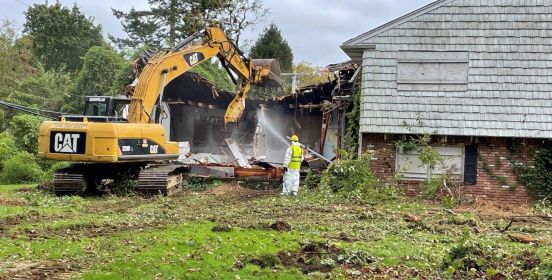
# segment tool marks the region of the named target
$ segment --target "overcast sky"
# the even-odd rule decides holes
[[[321,66],[332,63],[344,61],[348,59],[339,46],[345,41],[429,3],[434,0],[359,0],[351,1],[329,0],[263,0],[265,6],[269,9],[270,13],[263,22],[258,25],[255,30],[248,30],[243,38],[254,41],[265,26],[273,22],[277,24],[293,50],[295,62],[306,61]],[[125,35],[118,20],[111,13],[111,8],[127,10],[133,6],[138,9],[147,8],[147,0],[119,0],[115,1],[101,0],[60,0],[65,5],[71,6],[75,1],[85,14],[94,18],[96,23],[101,24],[105,33],[121,37]],[[44,0],[0,0],[0,19],[10,18],[21,29],[24,22],[24,12],[28,6],[34,3],[44,3]],[[50,0],[51,4],[56,0]]]

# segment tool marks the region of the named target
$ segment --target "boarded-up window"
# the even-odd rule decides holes
[[[399,150],[397,151],[396,170],[404,179],[411,180],[424,180],[429,178],[432,176],[436,176],[448,173],[454,178],[459,181],[463,180],[464,168],[464,147],[435,147],[436,151],[440,154],[443,159],[443,165],[439,165],[432,169],[428,165],[424,165],[419,158],[420,154],[418,150],[414,150],[406,152]]]
[[[467,90],[468,76],[468,52],[445,52],[423,51],[402,51],[398,53],[397,80],[398,90],[409,91],[463,91]]]

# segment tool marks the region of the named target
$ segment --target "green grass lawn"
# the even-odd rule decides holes
[[[15,185],[0,185],[0,193],[7,193],[16,191],[21,189],[30,188],[36,186],[36,184],[17,184]]]
[[[552,227],[550,223],[529,221],[515,223],[505,234],[499,231],[509,221],[503,218],[489,217],[466,213],[453,215],[433,205],[399,199],[395,201],[349,201],[323,193],[305,192],[298,197],[278,197],[275,192],[246,190],[247,195],[234,194],[244,189],[230,189],[226,191],[185,192],[169,197],[59,197],[36,190],[29,190],[30,185],[0,186],[0,278],[25,277],[29,278],[56,275],[68,278],[101,279],[204,279],[208,278],[241,279],[271,278],[278,279],[325,278],[349,278],[363,275],[367,278],[383,277],[392,271],[399,278],[429,277],[433,279],[448,279],[453,275],[441,266],[454,247],[465,242],[477,241],[506,259],[526,251],[534,253],[544,270],[551,261]],[[512,242],[507,233],[516,233],[540,239],[542,244],[527,244]],[[277,231],[270,227],[277,221],[283,221],[291,226],[291,231]],[[418,216],[422,222],[413,223],[405,221],[404,213]],[[546,274],[542,271],[530,275],[543,278]],[[295,262],[285,262],[286,256]],[[316,249],[306,250],[318,243]],[[485,268],[487,274],[495,271]]]

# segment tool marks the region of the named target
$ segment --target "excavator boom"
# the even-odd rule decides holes
[[[188,71],[203,61],[216,57],[220,59],[222,66],[230,70],[238,76],[237,92],[233,101],[229,104],[225,116],[225,123],[238,121],[244,109],[244,104],[251,85],[263,85],[268,84],[281,86],[281,81],[271,72],[270,65],[266,63],[255,66],[252,60],[245,58],[242,52],[227,38],[222,30],[215,27],[211,27],[192,35],[173,48],[170,52],[151,59],[144,68],[139,76],[139,80],[133,94],[130,109],[129,122],[142,123],[147,123],[155,121],[152,116],[153,108],[162,100],[163,88],[174,79]],[[203,39],[199,45],[186,46],[197,39]]]

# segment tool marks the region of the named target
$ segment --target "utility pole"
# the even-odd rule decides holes
[[[298,87],[297,80],[298,82],[297,77],[300,76],[306,76],[310,74],[306,73],[298,73],[295,72],[291,73],[281,73],[281,76],[290,76],[291,78],[291,93],[296,95]]]

